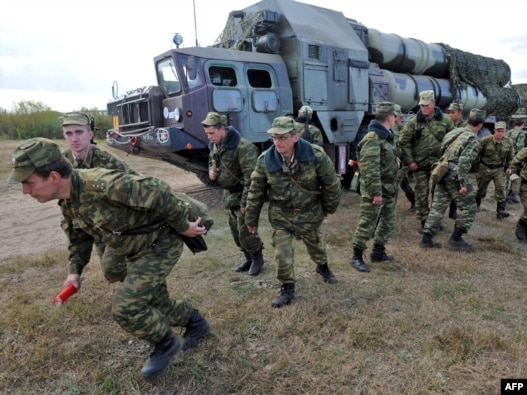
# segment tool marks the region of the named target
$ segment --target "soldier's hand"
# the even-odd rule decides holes
[[[372,203],[375,205],[379,205],[382,204],[382,196],[374,196],[373,199]]]
[[[247,225],[247,226],[249,233],[253,234],[257,233],[257,226],[251,226]]]
[[[71,284],[72,285],[78,290],[80,289],[81,283],[80,279],[80,275],[76,274],[69,274],[66,279],[64,283],[63,288],[65,288]]]
[[[209,172],[209,179],[213,181],[216,180],[218,173],[218,172],[213,169],[210,169]]]
[[[410,171],[416,171],[418,168],[417,164],[414,162],[413,162],[409,164],[408,167]]]
[[[468,191],[467,187],[464,186],[460,188],[459,193],[462,195],[466,195]]]
[[[180,233],[183,235],[189,237],[194,237],[205,234],[207,231],[206,227],[200,225],[201,219],[199,216],[196,221],[190,222],[189,225],[188,229],[184,232]]]

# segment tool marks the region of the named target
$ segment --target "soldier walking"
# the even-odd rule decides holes
[[[519,241],[526,241],[527,239],[526,232],[527,234],[527,148],[522,148],[513,158],[511,164],[511,169],[512,173],[518,176],[521,181],[519,191],[519,197],[523,207],[523,211],[517,223],[515,234]]]
[[[272,307],[279,308],[289,304],[295,296],[295,282],[293,238],[302,240],[310,257],[317,265],[316,271],[326,283],[332,284],[338,282],[329,267],[326,247],[321,228],[325,215],[336,212],[341,196],[341,186],[330,157],[317,145],[311,144],[301,138],[295,129],[294,120],[289,117],[276,117],[268,131],[272,136],[273,146],[260,155],[251,179],[246,211],[246,221],[249,231],[255,233],[257,229],[261,210],[268,194],[269,203],[268,212],[269,221],[273,229],[272,239],[275,250],[274,261],[276,265],[277,277],[282,284],[280,294],[272,300]]]
[[[248,272],[252,277],[259,274],[264,263],[263,251],[263,243],[258,234],[249,232],[245,222],[245,213],[248,190],[250,183],[250,177],[255,165],[258,156],[256,146],[241,136],[239,132],[231,126],[227,126],[227,116],[211,111],[202,122],[206,135],[210,142],[209,147],[210,152],[209,161],[209,178],[224,189],[223,198],[224,207],[229,213],[229,226],[235,243],[245,255],[245,260],[235,268],[235,272]]]

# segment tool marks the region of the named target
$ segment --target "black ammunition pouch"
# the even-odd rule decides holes
[[[244,188],[245,187],[241,184],[238,184],[234,186],[229,188],[225,188],[229,191],[228,192],[232,194],[242,192]]]

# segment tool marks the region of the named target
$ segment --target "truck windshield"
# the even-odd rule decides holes
[[[181,92],[181,84],[179,79],[177,73],[173,60],[170,58],[161,61],[157,64],[157,68],[158,84],[165,89],[168,95],[179,93]]]

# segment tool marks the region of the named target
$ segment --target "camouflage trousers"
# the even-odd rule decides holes
[[[517,177],[518,176],[513,175],[512,180],[510,175],[506,175],[505,178],[505,195],[508,195],[510,191],[516,194],[519,194],[522,182],[521,178]]]
[[[459,192],[461,187],[459,181],[447,174],[440,183],[435,185],[434,194],[431,209],[423,229],[424,232],[429,233],[433,235],[437,234],[445,212],[450,205],[451,201],[455,201],[458,215],[455,221],[455,226],[461,229],[466,233],[471,227],[475,219],[477,208],[475,200],[475,193],[471,184],[467,184],[467,188],[468,192],[464,195]]]
[[[191,314],[194,309],[190,303],[183,301],[177,301],[169,296],[166,283],[166,279],[182,254],[184,244],[181,238],[172,230],[161,234],[152,247],[141,252],[127,261],[127,273],[122,283],[113,295],[112,306],[112,314],[114,319],[124,330],[140,339],[153,343],[158,343],[172,326],[186,326]]]
[[[491,181],[494,183],[494,194],[496,202],[502,202],[506,200],[505,191],[505,174],[502,168],[492,169],[480,163],[476,177],[477,187],[476,194],[476,198],[480,198],[482,199],[486,196],[488,187]]]
[[[396,193],[398,196],[399,186],[403,191],[408,200],[414,205],[415,199],[415,193],[410,184],[410,181],[408,176],[409,170],[407,166],[403,166],[405,167],[400,168],[395,179]]]
[[[385,193],[385,189],[383,186],[383,197],[382,204],[378,205],[373,205],[371,196],[362,196],[360,204],[360,215],[358,224],[354,234],[352,243],[354,247],[362,250],[366,250],[368,241],[372,236],[375,244],[384,245],[387,243],[389,234],[392,232],[395,226],[395,212],[396,198],[395,194]]]
[[[274,229],[272,235],[272,242],[275,249],[274,262],[276,266],[277,274],[277,279],[283,283],[296,283],[296,278],[294,268],[294,253],[293,242],[295,238],[302,240],[311,259],[318,265],[322,265],[328,262],[327,255],[326,245],[324,241],[321,229],[319,227],[310,231],[305,231],[299,234],[296,234],[287,230],[278,229]]]
[[[521,179],[521,182],[519,192],[519,196],[521,203],[523,207],[523,211],[521,215],[520,214],[520,219],[524,221],[525,222],[527,222],[527,181]]]
[[[430,211],[430,202],[429,200],[431,191],[430,184],[430,176],[431,172],[427,170],[418,170],[413,173],[415,185],[414,184],[415,195],[416,215],[418,220],[422,221],[427,219],[427,217]]]
[[[263,243],[260,237],[257,233],[253,234],[249,232],[245,222],[245,214],[242,214],[239,207],[237,208],[229,209],[229,216],[228,220],[230,229],[235,243],[242,251],[253,254],[259,251],[263,248]]]
[[[102,242],[96,242],[95,247],[100,260],[101,269],[105,278],[111,283],[119,281],[123,281],[126,275],[126,259],[123,255],[118,253],[112,248],[106,245]]]

